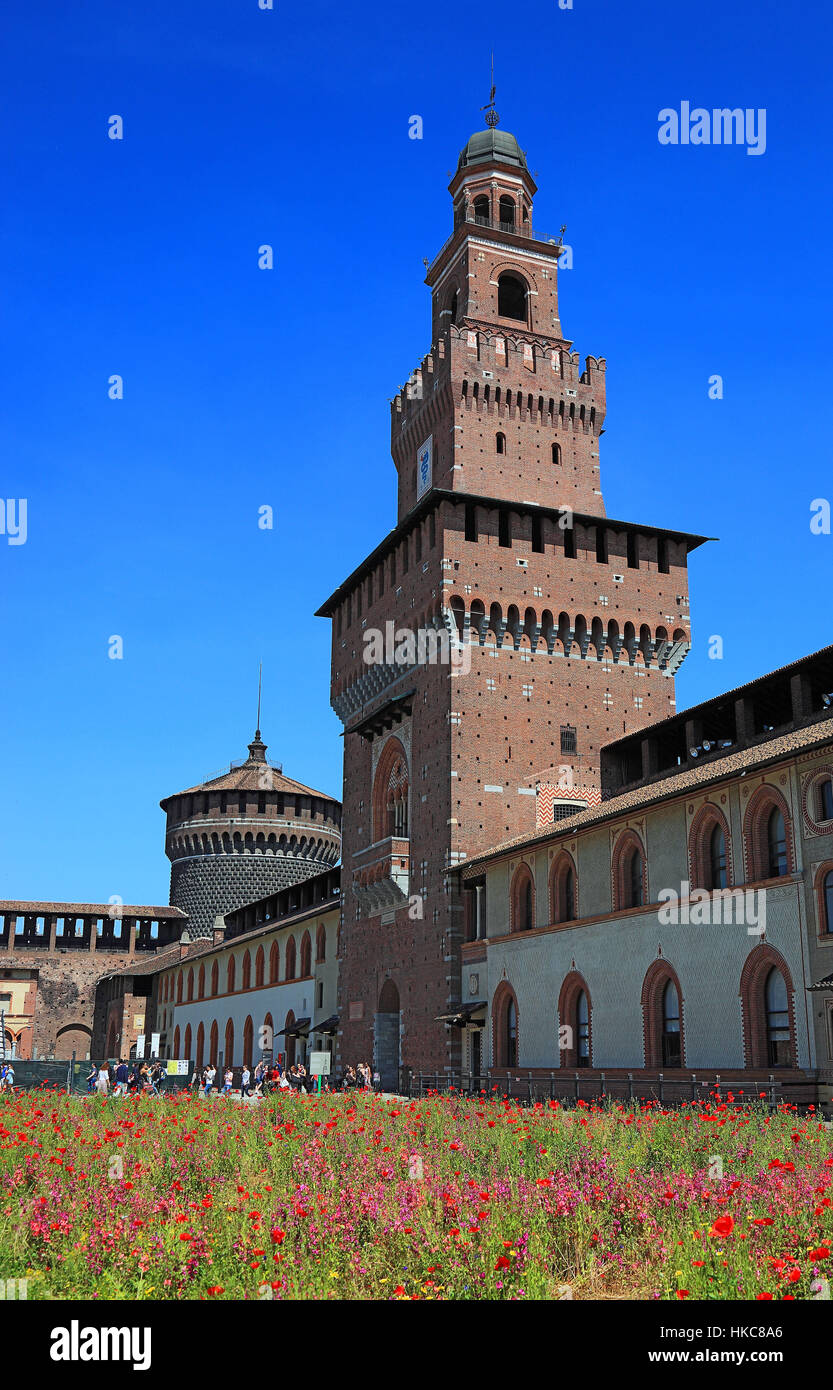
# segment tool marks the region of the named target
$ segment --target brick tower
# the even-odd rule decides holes
[[[343,1062],[374,1059],[388,1085],[401,1066],[430,1071],[459,1066],[459,1031],[440,1022],[462,1003],[463,910],[449,895],[446,870],[466,857],[599,798],[599,748],[606,742],[675,712],[673,673],[689,648],[687,554],[703,537],[606,518],[600,482],[599,443],[605,416],[605,360],[588,356],[583,372],[559,321],[557,275],[562,246],[533,232],[534,183],[515,137],[492,126],[469,139],[450,185],[455,226],[425,276],[432,293],[432,348],[392,403],[392,452],[398,478],[398,525],[318,611],[333,620],[332,704],[345,725],[340,1044]],[[549,922],[549,905],[540,900],[532,909],[537,923]]]

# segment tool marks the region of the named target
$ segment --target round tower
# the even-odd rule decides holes
[[[211,936],[216,917],[320,872],[339,861],[341,845],[341,803],[284,775],[280,765],[269,764],[258,728],[245,761],[230,766],[229,771],[159,802],[166,815],[166,853],[172,864],[170,903],[188,914],[191,936]]]

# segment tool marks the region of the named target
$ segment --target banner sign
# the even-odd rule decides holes
[[[433,436],[429,436],[417,451],[417,482],[416,499],[418,500],[429,490],[432,484]]]

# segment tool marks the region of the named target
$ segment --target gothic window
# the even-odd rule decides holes
[[[407,759],[403,745],[397,738],[390,738],[380,758],[375,775],[373,801],[374,841],[390,837],[407,838],[409,831],[408,805],[409,797],[409,776]]]
[[[290,937],[287,942],[286,953],[285,980],[293,980],[296,978],[296,947],[294,938]]]
[[[514,200],[510,197],[505,195],[500,197],[499,204],[499,218],[501,225],[504,229],[515,226],[515,214],[516,210]]]
[[[634,907],[643,905],[643,863],[641,853],[635,849],[629,858],[626,879],[626,888],[628,899],[628,906]]]
[[[512,882],[510,908],[510,931],[529,931],[534,925],[534,889],[531,871],[526,864],[522,864],[517,870]]]
[[[833,869],[829,869],[822,877],[820,886],[821,928],[823,934],[833,934]]]
[[[592,1063],[592,1005],[585,979],[574,969],[564,978],[559,995],[558,1006],[559,1036],[558,1041],[561,1067],[570,1069],[590,1067]]]
[[[646,862],[643,845],[637,834],[632,830],[627,830],[620,837],[614,850],[613,865],[614,911],[643,906],[647,900],[647,885]]]
[[[211,982],[211,995],[212,997],[216,996],[218,992],[219,976],[219,970],[218,961],[216,960],[212,963]]]
[[[474,199],[473,207],[474,209],[474,220],[483,225],[487,224],[489,220],[490,206],[488,195],[480,195]]]
[[[505,272],[498,278],[498,316],[504,318],[508,318],[522,322],[527,322],[527,287],[525,282],[517,275],[511,272]]]
[[[517,1012],[514,999],[510,997],[507,1002],[504,1018],[504,1065],[508,1068],[517,1067]]]
[[[300,955],[300,977],[305,978],[312,974],[311,965],[311,939],[308,931],[305,931],[301,942]]]

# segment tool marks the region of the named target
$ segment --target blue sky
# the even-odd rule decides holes
[[[691,557],[694,646],[677,681],[681,708],[828,643],[833,539],[809,533],[810,501],[831,492],[830,442],[822,423],[830,378],[829,5],[813,0],[797,10],[774,0],[576,0],[513,11],[491,0],[457,3],[439,12],[401,5],[258,7],[257,2],[13,4],[4,13],[1,268],[4,329],[1,497],[28,499],[28,540],[14,547],[0,534],[0,631],[2,638],[0,897],[165,903],[169,884],[160,799],[243,756],[254,725],[258,660],[264,659],[263,737],[288,774],[339,795],[342,727],[329,707],[329,627],[313,610],[395,522],[395,472],[389,455],[389,400],[429,346],[430,316],[423,267],[451,231],[448,177],[486,99],[492,46],[502,125],[518,136],[539,179],[535,225],[553,236],[564,222],[575,265],[560,276],[562,324],[578,350],[608,357],[608,420],[600,458],[608,514],[721,537]],[[756,158],[740,147],[662,147],[657,140],[659,110],[681,105],[767,109],[767,149]],[[257,247],[274,246],[275,270],[258,270]],[[709,635],[724,637],[724,660],[708,660]],[[274,507],[274,530],[257,529],[258,507]],[[124,377],[124,400],[108,400],[108,377]],[[107,138],[110,115],[124,117],[124,140]],[[723,375],[724,400],[708,399],[708,378]],[[124,659],[108,659],[108,637],[123,637]],[[423,140],[408,139],[410,115],[423,116]]]

